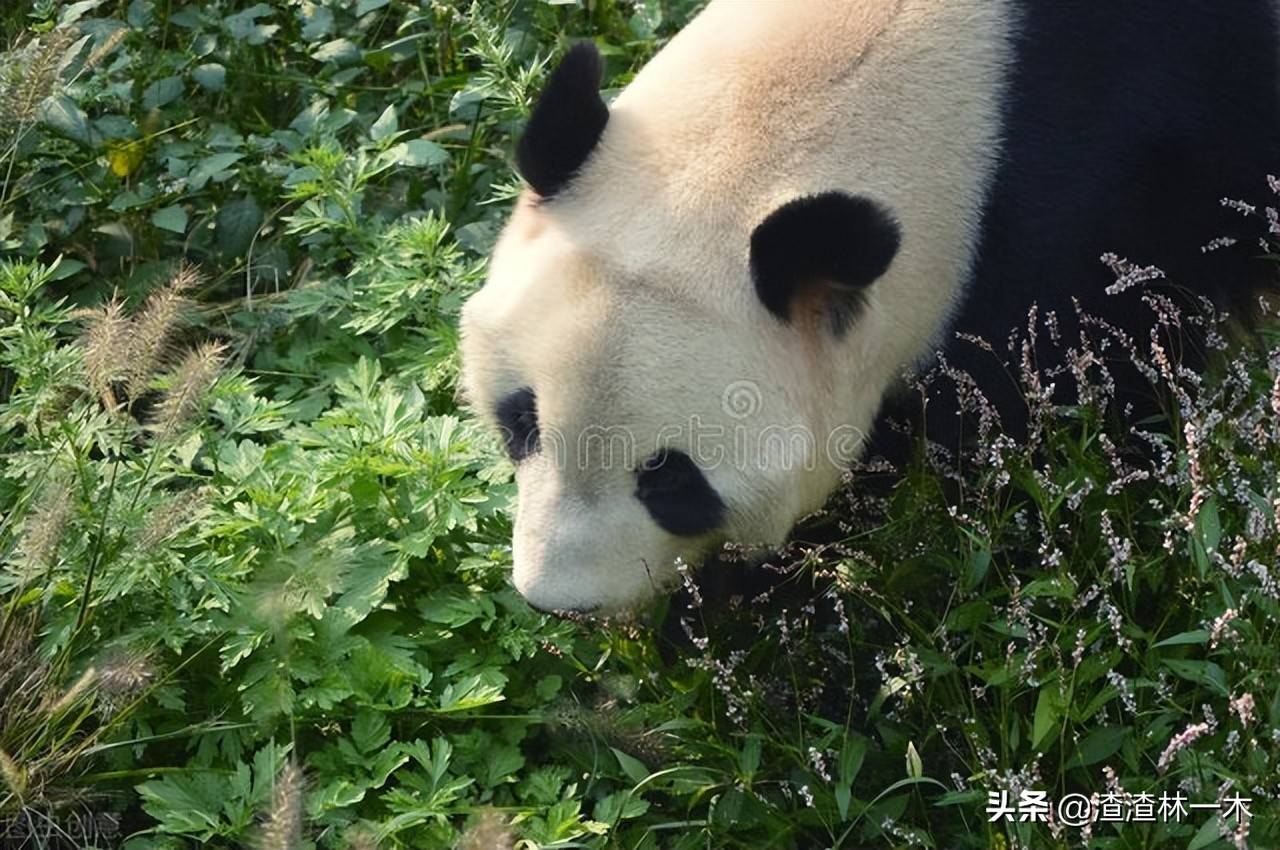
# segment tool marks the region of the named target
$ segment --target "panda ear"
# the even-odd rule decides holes
[[[752,232],[750,246],[750,267],[757,295],[770,312],[787,323],[802,305],[815,308],[827,317],[832,331],[838,335],[846,330],[862,305],[866,288],[887,271],[900,246],[901,236],[898,223],[886,208],[866,197],[837,192],[829,192],[794,199],[773,211]]]
[[[599,141],[609,117],[608,108],[598,94],[604,66],[595,45],[590,42],[579,42],[570,49],[550,76],[517,147],[516,160],[521,174],[539,195],[547,199],[560,191],[583,164]]]

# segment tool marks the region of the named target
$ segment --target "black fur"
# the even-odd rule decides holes
[[[1267,202],[1266,175],[1280,169],[1279,42],[1271,0],[1122,0],[1021,0],[1002,126],[1003,158],[986,205],[982,235],[966,298],[952,330],[984,337],[1001,352],[1011,328],[1026,325],[1029,305],[1057,312],[1067,344],[1077,338],[1074,303],[1133,334],[1144,349],[1153,317],[1133,293],[1119,297],[1103,292],[1115,278],[1098,259],[1107,252],[1165,270],[1170,282],[1210,297],[1239,316],[1251,292],[1274,280],[1273,270],[1256,260],[1258,227],[1219,205],[1223,197]],[[974,375],[1016,433],[1027,409],[1001,362],[972,345],[949,339],[945,352],[950,362]],[[939,387],[927,408],[930,437],[954,446],[960,434],[955,395]],[[1117,380],[1132,392],[1124,400],[1141,404],[1146,384],[1120,364]],[[1205,254],[1200,248],[1216,236],[1241,234],[1237,247]],[[918,400],[891,404],[888,416],[919,416]],[[1040,363],[1052,363],[1054,351],[1037,350]],[[896,439],[882,426],[876,440]]]
[[[532,389],[525,387],[508,394],[497,405],[496,414],[500,435],[508,454],[512,461],[517,463],[540,450],[540,434],[536,401],[536,397]]]
[[[582,166],[597,144],[607,124],[609,112],[598,91],[602,79],[603,65],[596,47],[591,42],[580,42],[570,49],[550,76],[517,147],[516,158],[519,171],[532,188],[544,199],[551,198],[562,189]]]
[[[850,325],[860,309],[865,288],[886,272],[900,247],[900,227],[888,211],[869,198],[837,192],[828,192],[792,200],[770,213],[751,233],[750,264],[756,292],[766,309],[783,321],[790,320],[792,303],[801,295],[823,287],[832,330],[838,334]]]
[[[636,473],[637,485],[635,495],[644,505],[657,525],[669,533],[679,536],[697,536],[712,531],[722,523],[725,512],[725,505],[698,467],[686,453],[670,449],[662,449],[645,461]]]

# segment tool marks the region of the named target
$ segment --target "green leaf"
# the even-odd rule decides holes
[[[551,674],[540,679],[535,687],[535,693],[542,701],[547,702],[551,701],[561,689],[563,680],[559,675]]]
[[[223,152],[212,154],[199,161],[196,165],[188,174],[186,179],[189,187],[194,190],[202,189],[210,179],[227,174],[229,168],[243,158],[243,154],[232,152]]]
[[[81,261],[68,258],[64,255],[56,259],[50,270],[50,281],[57,281],[66,279],[74,275],[87,267],[87,264]]]
[[[225,18],[223,24],[229,34],[235,39],[244,41],[251,45],[259,45],[264,43],[272,37],[281,27],[276,24],[260,24],[257,19],[272,14],[273,10],[266,3],[259,3],[249,8]]]
[[[983,581],[989,569],[991,561],[991,552],[986,548],[975,550],[969,557],[963,586],[966,591],[973,590]]]
[[[851,786],[846,783],[839,783],[835,789],[834,794],[839,814],[842,821],[847,819],[849,807],[852,799],[851,790]]]
[[[495,669],[469,677],[459,682],[447,685],[440,697],[439,713],[452,713],[464,711],[501,701],[505,699],[502,691],[507,678]]]
[[[218,63],[207,63],[198,66],[192,70],[191,74],[196,83],[206,90],[213,92],[219,92],[225,90],[226,70],[224,66]]]
[[[334,22],[334,15],[330,9],[316,4],[304,3],[299,9],[297,14],[305,21],[300,33],[303,39],[308,42],[314,42],[332,33]]]
[[[619,791],[602,798],[595,806],[593,812],[593,819],[613,826],[623,820],[638,817],[646,813],[649,809],[649,803],[629,791]]]
[[[922,760],[913,742],[908,742],[905,758],[906,764],[906,772],[909,778],[918,779],[923,776],[923,767]]]
[[[1163,663],[1176,675],[1186,680],[1204,685],[1208,687],[1222,697],[1228,696],[1229,692],[1227,686],[1225,672],[1222,667],[1212,661],[1174,659],[1162,659]]]
[[[859,735],[851,735],[841,751],[839,762],[839,778],[842,783],[852,785],[859,773],[864,760],[867,748],[866,739]]]
[[[342,595],[333,604],[334,608],[345,610],[353,623],[364,620],[385,598],[390,584],[404,579],[407,574],[407,567],[403,560],[394,557],[380,546],[369,544],[360,548],[354,556],[356,563],[347,577]]]
[[[759,767],[761,759],[762,743],[761,735],[753,734],[747,736],[743,749],[739,756],[739,769],[744,779],[749,779],[754,776]]]
[[[987,794],[984,790],[972,789],[965,791],[950,791],[937,797],[933,804],[938,807],[961,805],[970,805],[987,800]]]
[[[1044,744],[1049,737],[1058,731],[1064,712],[1063,700],[1056,682],[1049,682],[1040,688],[1034,713],[1032,743],[1037,750],[1044,751]]]
[[[161,229],[180,234],[185,233],[188,222],[188,216],[184,208],[179,205],[173,205],[158,210],[152,214],[151,219],[152,224]]]
[[[1215,814],[1207,820],[1196,833],[1187,846],[1187,850],[1200,850],[1218,841],[1220,837],[1220,833],[1218,825],[1218,819]]]
[[[145,109],[155,109],[163,106],[175,100],[183,94],[184,86],[181,77],[171,76],[160,79],[146,88],[143,93],[142,104]]]
[[[45,101],[39,109],[39,120],[46,126],[63,136],[85,145],[90,144],[90,132],[87,114],[70,98],[62,93]]]
[[[643,782],[650,776],[650,772],[643,762],[630,755],[615,748],[611,748],[624,774],[634,783],[639,784]]]
[[[1210,496],[1202,505],[1196,519],[1196,526],[1202,542],[1207,552],[1212,553],[1216,551],[1221,539],[1221,526],[1217,501],[1216,497]]]
[[[1128,728],[1119,726],[1107,726],[1093,730],[1082,740],[1075,756],[1069,763],[1069,767],[1089,766],[1109,757],[1118,751],[1128,733]]]
[[[424,139],[416,139],[401,143],[391,148],[388,154],[393,160],[403,165],[412,167],[435,166],[448,161],[449,157],[448,152],[438,144]]]
[[[524,767],[525,759],[519,748],[513,745],[501,744],[487,748],[484,766],[484,780],[487,787],[495,787]]]
[[[358,47],[348,39],[340,38],[324,43],[312,53],[312,57],[318,61],[325,62],[332,62],[339,65],[346,65],[358,61],[361,55]]]
[[[91,11],[102,4],[105,0],[80,0],[63,7],[57,23],[59,27],[67,27],[79,21],[87,12]]]
[[[1067,576],[1056,576],[1049,578],[1038,579],[1029,583],[1024,589],[1022,595],[1026,597],[1053,597],[1067,599],[1075,599],[1077,595],[1077,589],[1075,583]]]
[[[1198,629],[1177,634],[1169,638],[1157,642],[1153,646],[1157,648],[1167,646],[1191,644],[1203,644],[1207,642],[1210,636],[1209,631],[1202,629]]]
[[[370,129],[370,138],[376,142],[385,140],[395,135],[398,130],[398,118],[395,105],[391,104],[386,107],[380,116],[373,124]]]
[[[351,740],[359,752],[369,754],[382,749],[390,739],[391,725],[386,716],[380,712],[363,708],[357,714],[352,724]]]
[[[241,256],[248,251],[263,220],[263,212],[257,201],[250,195],[223,205],[216,216],[215,241],[223,258],[229,260]]]

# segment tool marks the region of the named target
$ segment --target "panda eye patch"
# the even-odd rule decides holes
[[[539,428],[536,397],[532,389],[525,387],[510,393],[497,404],[496,416],[502,440],[508,454],[512,461],[517,463],[539,450]]]
[[[695,536],[709,532],[721,524],[726,506],[699,468],[686,453],[671,449],[661,449],[644,461],[636,471],[636,498],[640,500],[656,523],[667,532],[679,536]]]

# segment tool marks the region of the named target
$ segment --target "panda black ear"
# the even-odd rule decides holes
[[[828,315],[831,329],[838,335],[848,327],[862,305],[866,288],[887,271],[899,249],[901,238],[899,225],[887,208],[865,197],[835,191],[794,199],[770,213],[751,233],[750,266],[757,295],[766,308],[782,321],[790,321],[799,302],[811,305]]]
[[[521,174],[537,193],[545,198],[551,197],[563,188],[586,160],[599,141],[609,117],[608,108],[599,95],[603,64],[595,45],[590,42],[579,42],[570,49],[550,76],[517,147],[516,160]]]

